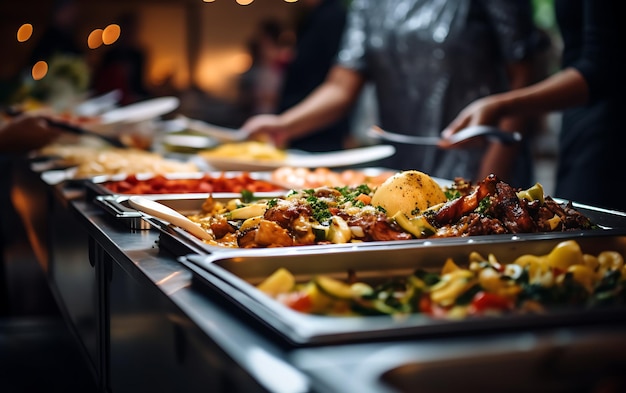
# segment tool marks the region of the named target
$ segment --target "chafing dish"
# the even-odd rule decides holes
[[[361,280],[376,282],[387,278],[406,276],[418,268],[439,271],[448,257],[458,261],[467,261],[470,252],[477,251],[483,255],[494,254],[501,260],[509,260],[526,253],[542,255],[547,253],[559,242],[566,238],[575,239],[587,253],[598,253],[604,250],[614,250],[626,255],[626,231],[608,228],[608,230],[571,233],[567,236],[544,235],[524,236],[485,236],[478,238],[439,239],[431,241],[409,242],[395,242],[391,244],[362,244],[350,246],[243,250],[227,252],[214,252],[210,255],[188,255],[180,258],[181,262],[193,271],[193,285],[210,295],[222,298],[258,326],[291,345],[312,345],[350,342],[373,339],[391,339],[401,337],[427,337],[485,331],[580,325],[592,323],[614,323],[626,321],[626,309],[621,306],[591,309],[573,308],[551,311],[544,314],[509,314],[500,316],[474,317],[461,320],[431,318],[422,314],[404,315],[398,318],[392,316],[340,317],[303,314],[286,307],[258,290],[255,286],[281,266],[293,273],[298,282],[306,282],[318,274],[347,279],[349,272],[355,272]]]

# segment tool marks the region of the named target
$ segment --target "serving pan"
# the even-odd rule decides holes
[[[182,256],[193,253],[208,254],[223,251],[232,251],[232,249],[207,244],[189,233],[166,222],[153,218],[148,218],[149,224],[160,231],[160,246],[164,248],[178,256]],[[626,232],[626,213],[581,204],[573,203],[573,207],[600,227],[600,229],[581,232],[582,237],[600,231],[609,231],[623,228]],[[184,215],[190,215],[199,212],[209,194],[188,194],[184,195],[146,195],[151,199],[167,206]],[[539,233],[508,235],[478,236],[470,238],[472,242],[492,241],[494,239],[514,239],[518,238],[531,239],[537,237],[549,236],[560,239],[576,236],[573,232],[552,232],[546,235]],[[116,210],[131,210],[134,215],[140,214],[128,204],[128,196],[100,196],[95,201],[109,211]],[[392,245],[399,241],[355,243],[326,245],[302,246],[305,250],[322,247],[326,249],[365,248],[378,244],[383,246]],[[417,239],[400,241],[410,245],[418,245],[443,242],[441,240],[452,241],[467,241],[456,239]],[[240,197],[240,194],[214,194],[213,196],[216,201],[226,202],[230,199]],[[260,198],[267,197],[278,197],[284,195],[280,193],[260,193],[254,195]],[[567,201],[554,198],[557,203],[561,204]],[[124,221],[126,217],[118,217]]]
[[[190,252],[199,252],[206,253],[211,251],[212,247],[202,241],[198,238],[181,229],[173,227],[166,222],[142,213],[131,206],[129,200],[134,194],[119,195],[114,193],[104,195],[95,195],[93,199],[94,203],[106,211],[113,218],[131,229],[149,229],[153,227],[161,231],[162,235],[166,234],[170,238],[180,244],[173,244],[166,239],[167,245],[172,244],[174,248],[180,249],[183,255]],[[230,200],[241,197],[240,193],[190,193],[186,194],[145,194],[140,196],[147,199],[158,202],[170,208],[183,215],[190,215],[198,212],[208,197],[212,196],[215,201],[225,203]],[[273,192],[254,193],[255,197],[263,198],[283,197],[287,190]],[[207,249],[203,251],[198,251],[197,247],[202,247],[203,243]],[[93,183],[96,188],[98,183]]]
[[[262,181],[275,187],[275,191],[259,192],[254,193],[259,196],[270,195],[272,196],[284,194],[289,190],[282,185],[278,184],[272,180],[270,172],[215,171],[209,171],[207,172],[179,173],[160,174],[167,180],[172,180],[172,182],[189,180],[194,181],[206,180],[206,183],[223,179],[230,179],[241,182],[247,179],[246,174],[250,179]],[[148,194],[146,193],[139,193],[114,191],[115,188],[110,186],[115,183],[127,180],[129,176],[128,174],[118,174],[114,175],[100,175],[83,180],[87,191],[87,198],[91,200],[97,196],[102,195],[177,195],[181,196],[195,194],[209,195],[200,189],[194,190],[191,186],[187,187],[187,192],[167,192],[164,188],[162,192],[157,190]],[[157,175],[148,173],[134,175],[136,183],[148,183],[154,179]],[[213,194],[226,195],[241,195],[237,192],[230,192],[220,191]]]
[[[470,252],[476,251],[484,255],[492,253],[501,261],[511,260],[523,254],[545,255],[563,239],[575,239],[586,253],[597,255],[600,251],[611,250],[626,254],[626,231],[618,229],[606,229],[597,231],[521,236],[491,236],[438,239],[431,241],[376,243],[337,247],[321,247],[243,250],[228,252],[214,252],[210,255],[188,255],[178,259],[193,272],[192,286],[223,300],[262,329],[267,330],[272,336],[289,345],[302,346],[352,342],[375,339],[382,340],[412,337],[422,338],[443,335],[463,334],[510,329],[525,329],[552,326],[569,326],[596,323],[613,323],[626,322],[626,309],[621,306],[590,309],[574,308],[551,311],[543,314],[509,315],[467,318],[462,320],[434,319],[422,314],[412,314],[396,318],[388,315],[380,316],[337,317],[304,314],[290,309],[259,291],[255,286],[279,268],[286,268],[295,276],[297,282],[308,282],[318,274],[346,280],[349,272],[355,272],[359,280],[373,283],[393,277],[405,277],[419,268],[439,272],[448,257],[458,262],[467,261]]]

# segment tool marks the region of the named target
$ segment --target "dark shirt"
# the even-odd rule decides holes
[[[334,61],[345,25],[347,12],[343,3],[337,0],[325,0],[307,14],[303,20],[297,31],[297,40],[295,58],[289,65],[286,72],[279,104],[279,111],[284,111],[300,102],[325,80],[326,76]],[[308,136],[292,141],[290,147],[310,151],[318,151],[337,150],[342,148],[345,137],[349,134],[350,124],[348,115],[333,124]]]
[[[348,23],[338,59],[340,65],[359,72],[375,85],[380,125],[390,131],[413,135],[436,136],[471,102],[481,97],[509,89],[507,66],[529,58],[540,49],[541,39],[533,23],[530,2],[518,0],[352,0]],[[384,161],[383,166],[400,169],[417,169],[436,177],[451,179],[458,177],[475,180],[485,153],[485,147],[443,150],[433,147],[403,145],[397,144],[395,155]],[[514,185],[528,186],[528,173]],[[531,165],[519,159],[520,167],[527,168]]]
[[[622,14],[618,8],[620,0],[555,0],[557,18],[563,41],[563,54],[562,61],[563,67],[573,67],[579,70],[589,85],[591,102],[618,93],[623,95],[624,71],[624,38],[626,34],[625,28],[626,24],[622,19]]]
[[[623,39],[626,25],[618,8],[621,0],[555,0],[556,13],[563,40],[563,67],[573,67],[581,73],[588,85],[590,97],[588,104],[564,110],[559,140],[559,152],[555,196],[590,205],[626,211],[626,183],[618,178],[621,168],[626,168],[626,156],[623,151],[626,141],[622,112],[625,106],[624,91],[626,87],[624,80],[624,50]]]

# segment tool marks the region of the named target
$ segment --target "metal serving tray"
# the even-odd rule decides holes
[[[168,223],[138,211],[129,205],[128,200],[132,195],[121,195],[111,194],[109,195],[96,195],[93,199],[94,203],[102,208],[116,220],[132,229],[149,229],[153,227],[159,229],[166,238],[165,243],[170,244],[174,241],[178,243],[172,245],[177,249],[185,250],[177,255],[183,255],[190,252],[196,252],[198,248],[207,247],[207,250],[197,251],[203,253],[210,252],[212,247],[204,243],[198,238],[179,228],[170,226]],[[202,205],[211,194],[205,193],[189,193],[185,194],[160,194],[142,195],[142,197],[159,202],[175,210],[184,215],[191,215],[200,211]],[[240,193],[212,193],[213,198],[217,201],[226,202],[233,199],[242,197]],[[255,193],[255,197],[262,198],[271,198],[284,196],[288,191],[277,191],[273,192]],[[181,249],[182,245],[186,247]]]
[[[204,254],[210,254],[226,250],[231,251],[236,250],[208,244],[186,231],[155,218],[147,218],[150,224],[160,231],[160,246],[179,256],[195,253]],[[575,208],[594,222],[602,227],[601,231],[623,228],[626,232],[626,213],[574,203]],[[184,215],[190,215],[199,212],[203,203],[208,196],[207,194],[186,194],[182,195],[153,195],[148,197],[169,207]],[[115,210],[115,206],[132,210],[133,216],[139,213],[127,204],[128,196],[97,197],[96,202],[102,204],[113,205],[107,210]],[[369,247],[375,245],[392,245],[398,242],[381,242],[338,244],[321,246],[300,246],[306,250],[312,247],[314,248],[337,249]],[[471,241],[477,242],[490,241],[497,239],[510,240],[508,239],[541,237],[545,234],[525,234],[509,235],[479,236],[473,237]],[[445,239],[417,239],[400,242],[417,246],[424,244],[438,243]],[[240,194],[214,194],[214,199],[225,202],[230,199],[240,197]],[[571,232],[554,232],[547,236],[558,238],[566,238],[576,236]],[[283,193],[256,193],[256,197],[278,197],[284,195]],[[121,216],[117,219],[133,222],[134,216],[129,221],[127,216]],[[590,235],[593,231],[583,231],[582,236]],[[462,239],[449,239],[453,242],[466,242]],[[558,203],[565,202],[555,198]]]
[[[567,238],[577,240],[585,253],[597,254],[605,250],[614,250],[626,255],[626,230],[608,229],[603,231],[572,232],[567,236],[544,235],[507,237],[497,236],[484,236],[474,238],[441,239],[430,242],[395,242],[391,244],[362,244],[358,246],[339,248],[296,248],[241,250],[237,252],[215,252],[211,255],[187,255],[179,260],[193,272],[192,285],[214,297],[223,299],[262,329],[289,345],[301,346],[410,337],[426,337],[436,335],[457,334],[508,329],[525,329],[552,326],[569,326],[581,324],[626,322],[626,308],[570,309],[556,311],[540,315],[508,315],[497,317],[475,317],[462,320],[438,320],[417,313],[399,319],[389,316],[339,317],[308,315],[292,310],[262,293],[255,286],[282,266],[293,273],[298,282],[306,282],[319,274],[346,279],[349,271],[354,271],[361,281],[375,281],[396,276],[405,277],[418,268],[439,271],[448,257],[462,264],[466,262],[470,252],[476,251],[484,255],[492,253],[501,261],[510,261],[522,254],[546,254],[559,242]]]
[[[132,195],[125,193],[115,193],[105,186],[109,182],[120,181],[127,178],[128,174],[120,174],[116,175],[101,175],[82,180],[87,192],[86,196],[89,200],[93,200],[96,196],[105,195]],[[245,172],[237,171],[212,171],[210,172],[178,173],[163,174],[164,178],[175,180],[184,179],[199,179],[206,175],[217,178],[221,176],[228,178],[234,178],[243,174]],[[275,195],[280,193],[283,194],[287,192],[287,188],[272,181],[270,172],[248,172],[251,178],[258,180],[262,180],[274,184],[278,190],[268,193],[255,193],[258,194],[270,194]],[[154,177],[154,174],[136,174],[139,181],[148,180]],[[152,195],[178,195],[180,198],[186,195],[201,194],[199,193],[191,193],[149,194]],[[222,192],[218,194],[226,194],[239,195],[241,194]],[[141,194],[142,196],[148,194]]]

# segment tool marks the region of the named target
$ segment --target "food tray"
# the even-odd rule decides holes
[[[193,253],[210,254],[216,252],[233,250],[218,246],[209,245],[183,229],[171,226],[164,222],[157,219],[151,219],[151,224],[160,231],[160,246],[164,248],[178,256],[182,256]],[[609,231],[622,228],[626,231],[626,213],[620,212],[574,203],[573,207],[592,220],[593,223],[600,225],[602,229],[581,232],[580,235],[585,236],[590,235],[597,231]],[[188,195],[157,195],[148,197],[169,207],[184,215],[197,213],[208,195],[186,194]],[[527,234],[512,234],[471,237],[471,242],[489,242],[500,239],[507,240],[521,238],[525,239],[540,238],[547,235],[540,233],[531,233]],[[391,242],[377,242],[306,246],[301,247],[305,249],[325,247],[325,249],[366,248],[376,245],[394,245],[397,241]],[[420,239],[399,241],[411,245],[418,245],[434,243],[438,243],[444,240],[448,242],[466,242],[466,239]],[[134,211],[127,203],[128,197],[113,196],[108,198],[99,198],[100,202],[106,201]],[[551,232],[547,236],[560,239],[577,236],[571,232]],[[240,195],[214,194],[214,198],[225,202]],[[281,196],[279,194],[265,196],[272,197]],[[564,201],[554,198],[559,203],[564,203]],[[256,195],[263,198],[264,195]]]
[[[205,253],[210,252],[212,247],[204,243],[198,238],[179,228],[171,227],[165,222],[149,216],[134,209],[128,202],[131,195],[120,195],[111,194],[107,195],[96,195],[93,199],[94,203],[103,209],[122,224],[132,229],[149,229],[153,227],[158,229],[167,236],[166,243],[172,244],[175,249],[181,249],[179,256],[191,252],[196,252],[198,247],[207,247],[207,249],[199,252]],[[203,203],[211,194],[205,193],[191,193],[187,194],[162,194],[142,195],[142,197],[159,202],[175,210],[184,215],[189,215],[200,211]],[[213,198],[217,201],[226,202],[232,199],[241,197],[241,193],[213,193]],[[255,193],[255,197],[264,198],[280,197],[284,195],[287,191],[276,191],[278,192]]]
[[[387,316],[340,317],[309,315],[292,310],[262,293],[255,286],[281,267],[288,269],[299,282],[306,282],[319,274],[345,279],[348,271],[353,270],[362,281],[378,280],[395,276],[406,276],[418,268],[440,271],[446,259],[450,257],[458,262],[467,261],[470,252],[476,251],[484,255],[492,253],[501,261],[511,260],[523,254],[545,255],[565,236],[544,235],[507,237],[497,236],[485,236],[481,238],[440,239],[432,242],[396,242],[392,244],[366,244],[349,248],[297,248],[242,250],[238,252],[215,252],[211,255],[187,255],[179,260],[193,272],[192,286],[224,300],[233,307],[277,339],[289,345],[302,346],[352,342],[375,339],[379,340],[465,334],[510,329],[525,329],[555,326],[569,326],[596,323],[626,323],[626,309],[622,307],[587,309],[566,309],[538,315],[510,315],[470,318],[462,320],[437,320],[421,314],[412,314],[399,319]],[[614,229],[571,233],[566,238],[575,239],[586,253],[597,255],[600,251],[613,250],[626,255],[626,231]]]
[[[286,193],[288,190],[284,186],[277,184],[271,180],[271,173],[267,172],[249,172],[227,171],[225,172],[204,172],[163,174],[162,176],[169,180],[195,180],[202,179],[206,176],[217,179],[223,177],[229,179],[240,179],[244,174],[248,174],[251,179],[263,181],[272,184],[277,190],[269,192],[255,192],[255,195],[263,195],[268,193],[273,195]],[[107,187],[107,183],[122,181],[127,179],[129,175],[123,174],[109,176],[105,175],[97,176],[84,180],[84,184],[87,190],[87,198],[91,200],[99,195],[165,195],[172,194],[179,195],[200,194],[204,191],[196,191],[181,193],[172,192],[168,193],[163,192],[159,193],[146,194],[126,193],[114,192]],[[135,176],[139,182],[148,182],[154,178],[155,174],[137,174]],[[223,191],[218,194],[224,194],[240,195],[240,193],[234,192],[223,192]]]

